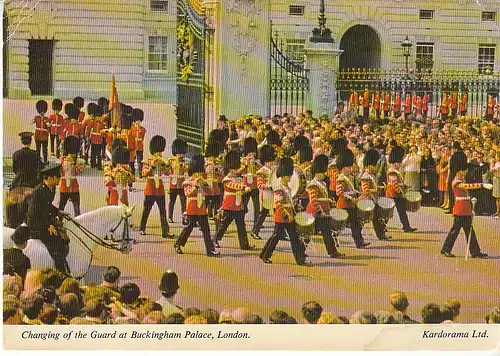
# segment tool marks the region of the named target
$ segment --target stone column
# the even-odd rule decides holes
[[[335,43],[319,42],[309,42],[305,50],[306,54],[306,67],[309,71],[309,92],[308,109],[312,110],[314,118],[326,114],[330,118],[333,114],[337,99],[335,70],[337,63],[337,58],[343,51],[335,48]]]

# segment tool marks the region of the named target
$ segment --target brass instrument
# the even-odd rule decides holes
[[[163,173],[163,170],[166,165],[162,158],[161,153],[157,153],[154,155],[153,174],[154,179],[155,183],[155,187],[158,189],[159,188],[159,184]]]
[[[195,173],[193,176],[195,184],[197,187],[197,194],[196,199],[197,203],[197,207],[200,208],[202,207],[204,202],[205,202],[205,193],[203,188],[204,186],[208,186],[208,182],[204,179],[202,173]]]

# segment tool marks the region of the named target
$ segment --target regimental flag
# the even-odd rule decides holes
[[[113,71],[112,76],[111,89],[109,101],[109,112],[111,116],[111,123],[112,127],[120,127],[121,111],[121,107],[119,101],[116,87],[115,82],[115,75]]]

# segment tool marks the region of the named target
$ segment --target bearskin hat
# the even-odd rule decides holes
[[[110,148],[112,153],[116,148],[121,147],[127,147],[127,144],[125,140],[121,139],[114,139],[111,143]]]
[[[257,140],[253,137],[247,137],[244,141],[243,150],[245,155],[252,152],[256,153],[257,151]]]
[[[73,104],[79,109],[83,108],[84,106],[84,99],[81,97],[75,97],[73,100]]]
[[[276,174],[277,178],[288,176],[292,176],[293,175],[294,165],[292,159],[288,157],[284,157],[278,161],[278,164]]]
[[[48,105],[46,101],[42,100],[38,100],[36,104],[36,109],[39,114],[43,114],[47,112]]]
[[[149,148],[151,154],[159,153],[164,151],[166,147],[166,140],[163,136],[157,135],[153,136],[150,142]]]
[[[94,116],[99,116],[99,117],[104,115],[104,111],[103,107],[102,107],[98,105],[96,105],[94,110],[95,110]]]
[[[126,147],[120,146],[119,145],[112,153],[112,163],[114,167],[118,164],[128,164],[130,159],[130,155],[129,151]]]
[[[240,154],[238,150],[234,149],[230,151],[229,151],[224,158],[224,168],[228,170],[230,169],[234,169],[236,170],[240,168],[241,166],[240,158]]]
[[[132,117],[134,122],[139,121],[141,121],[142,122],[144,118],[144,113],[141,109],[137,108],[135,108],[134,110],[133,108]]]
[[[179,139],[175,139],[172,144],[172,153],[173,155],[182,154],[186,154],[187,150],[187,142],[182,139],[178,138]]]
[[[308,145],[301,146],[300,150],[298,151],[299,153],[299,162],[301,163],[314,160],[313,159],[313,151],[311,145],[307,144]]]
[[[259,152],[259,156],[261,164],[265,164],[267,162],[272,162],[276,159],[274,149],[272,146],[265,144],[267,145],[262,146],[262,147]]]
[[[450,159],[450,171],[455,173],[461,171],[466,170],[468,169],[468,165],[467,158],[464,152],[462,151],[458,151],[453,154]]]
[[[162,277],[159,286],[159,290],[164,293],[171,293],[177,291],[179,288],[178,275],[170,270],[166,272],[165,272]]]
[[[329,160],[327,155],[322,154],[315,157],[312,164],[312,174],[314,175],[318,173],[324,173],[327,172]]]
[[[121,129],[124,129],[129,130],[132,126],[132,120],[131,116],[122,114],[121,119],[120,125]]]
[[[222,153],[224,149],[222,145],[222,144],[214,139],[209,139],[209,141],[206,147],[205,152],[205,157],[217,157]]]
[[[68,103],[64,106],[64,110],[69,119],[77,119],[79,112],[77,108],[74,104],[70,103]]]
[[[293,145],[298,152],[302,147],[306,146],[310,146],[310,142],[308,138],[305,136],[301,134],[297,136],[294,139]]]
[[[76,136],[69,136],[64,139],[63,146],[63,151],[67,154],[77,154],[79,151],[81,145],[80,138]]]
[[[204,157],[201,155],[196,155],[191,158],[188,169],[188,173],[191,177],[194,173],[203,173],[205,170],[205,164]]]
[[[267,144],[281,146],[282,143],[278,132],[274,130],[271,130],[267,135]]]
[[[87,111],[88,115],[95,115],[95,111],[96,111],[97,104],[96,104],[92,102],[87,105]]]
[[[398,163],[402,162],[403,158],[404,158],[405,152],[404,148],[400,146],[394,146],[391,151],[389,155],[389,163]]]
[[[336,160],[336,164],[338,169],[342,169],[346,167],[350,167],[353,166],[354,162],[354,156],[353,152],[349,149],[345,149],[340,151]]]
[[[109,101],[108,99],[104,97],[100,97],[97,102],[99,106],[103,108],[105,111],[109,106]]]
[[[128,105],[125,105],[124,103],[123,108],[122,115],[124,114],[128,116],[132,116],[133,110],[132,106]]]
[[[52,102],[52,109],[55,110],[61,111],[63,106],[63,104],[61,100],[59,99],[54,99]]]
[[[379,161],[380,156],[379,152],[375,149],[372,148],[366,152],[363,160],[363,164],[365,167],[369,166],[373,166],[377,165],[378,159]]]
[[[343,150],[347,149],[348,143],[347,139],[345,137],[341,137],[334,140],[332,146],[332,150],[335,155],[340,153]]]

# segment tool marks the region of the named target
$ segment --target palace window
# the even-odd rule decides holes
[[[294,5],[290,5],[289,8],[289,15],[296,16],[304,16],[304,14],[305,6]]]
[[[149,70],[158,70],[163,71],[167,70],[168,64],[168,54],[167,37],[163,36],[149,36],[149,41],[148,66]]]
[[[293,38],[295,39],[286,39],[286,53],[289,58],[296,60],[301,62],[304,61],[305,51],[305,40],[303,39],[299,39]]]
[[[496,17],[496,12],[482,12],[481,16],[481,20],[484,22],[495,21]]]
[[[416,69],[420,70],[433,69],[434,61],[433,62],[434,47],[434,43],[417,42],[416,47]]]
[[[419,19],[422,20],[432,20],[434,17],[434,10],[420,10],[419,13]]]
[[[478,69],[480,73],[483,73],[488,67],[491,72],[493,72],[495,60],[495,45],[480,45],[479,47],[478,58]]]
[[[168,1],[166,0],[150,0],[150,7],[151,11],[161,11],[165,12],[168,11]]]

